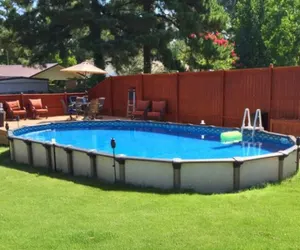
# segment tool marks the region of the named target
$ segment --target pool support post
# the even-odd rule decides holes
[[[96,151],[94,150],[90,150],[92,151],[87,152],[88,157],[89,155],[90,161],[91,175],[93,178],[97,178],[98,176],[96,162]]]
[[[233,191],[239,191],[240,189],[240,168],[244,162],[242,158],[237,157],[233,159],[236,160],[233,163]]]
[[[73,151],[71,147],[71,146],[65,148],[64,149],[67,154],[67,159],[68,173],[72,175],[74,174],[73,165]]]
[[[119,154],[121,155],[117,155],[116,160],[119,164],[119,181],[124,184],[126,182],[125,177],[125,163],[126,159],[124,158],[127,157],[123,154]]]
[[[52,145],[53,149],[53,153],[54,165],[54,171],[57,172],[56,156],[56,148],[55,144],[56,142],[54,138],[52,138],[51,142],[53,146]]]
[[[14,142],[13,137],[12,139],[9,135],[8,137],[8,141],[10,150],[10,157],[11,161],[15,161],[15,155]]]
[[[50,171],[54,170],[53,169],[52,157],[51,150],[51,144],[47,143],[43,143],[45,144],[42,144],[46,151],[46,160],[49,172]]]
[[[179,158],[174,158],[172,162],[173,170],[173,188],[177,190],[179,190],[181,187],[181,170],[182,160]]]
[[[116,159],[115,154],[116,142],[114,138],[112,138],[110,144],[111,142],[111,147],[113,151],[113,160],[114,176],[114,181],[116,184],[117,179],[116,174],[116,164],[115,166]]]
[[[27,147],[28,160],[28,164],[32,166],[33,164],[33,157],[32,146],[32,142],[29,140],[24,140],[25,143]]]
[[[285,152],[283,151],[279,152],[283,155],[280,155],[278,159],[279,159],[278,168],[278,180],[280,183],[283,179],[283,173],[284,163],[284,159],[289,155]]]

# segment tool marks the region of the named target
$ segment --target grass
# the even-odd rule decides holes
[[[299,205],[300,197],[300,188],[299,175],[278,185],[270,185],[263,189],[256,189],[234,194],[217,195],[181,194],[165,193],[150,189],[144,190],[110,185],[106,186],[92,180],[69,177],[58,174],[48,174],[27,166],[13,164],[9,162],[7,149],[0,147],[0,249],[73,249],[191,249],[218,249],[222,250],[231,249],[299,249],[300,213]]]

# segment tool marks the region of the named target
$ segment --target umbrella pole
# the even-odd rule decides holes
[[[87,83],[87,75],[86,71],[84,75],[85,76],[84,85],[84,89],[86,93],[87,89],[86,90]]]

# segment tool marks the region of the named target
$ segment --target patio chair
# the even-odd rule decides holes
[[[17,116],[23,116],[26,121],[27,117],[27,112],[25,107],[21,108],[19,100],[14,100],[16,101],[5,101],[5,108],[7,113],[10,118],[15,119],[16,119]]]
[[[96,99],[92,99],[90,103],[89,102],[88,111],[88,119],[92,119],[92,120],[96,118],[96,117],[99,112],[100,101],[97,97]]]
[[[77,96],[69,96],[68,101],[68,105],[73,105],[77,102],[76,101]]]
[[[102,111],[104,106],[105,100],[107,98],[103,97],[100,97],[99,100],[99,107],[98,114]],[[101,118],[102,120],[102,117],[98,117],[96,118]]]
[[[150,105],[150,101],[144,100],[137,100],[136,105],[135,111],[133,112],[132,113],[132,119],[146,119],[147,113],[149,111]]]
[[[76,118],[80,115],[86,116],[87,111],[89,103],[88,105],[88,103],[87,99],[84,97],[76,97],[76,100],[74,105],[73,106],[74,110],[75,108]]]
[[[147,119],[159,120],[160,121],[164,120],[164,118],[166,110],[166,101],[152,101],[152,106],[151,111],[147,113]]]
[[[76,113],[75,104],[72,104],[67,106],[64,99],[59,100],[61,101],[63,107],[64,113],[65,115],[69,115],[69,119],[67,120],[76,120],[76,118],[73,118],[72,115],[76,115]]]
[[[29,99],[29,108],[32,114],[33,119],[35,119],[39,117],[41,115],[46,115],[46,120],[48,117],[48,108],[47,106],[43,106],[42,101],[41,99]]]

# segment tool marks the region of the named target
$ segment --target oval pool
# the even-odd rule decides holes
[[[243,136],[243,143],[224,144],[220,143],[220,133],[239,129],[208,126],[142,121],[85,121],[52,123],[19,128],[9,133],[11,159],[17,162],[47,168],[52,171],[59,171],[75,175],[95,177],[110,183],[118,182],[135,185],[167,189],[190,189],[202,193],[220,193],[236,191],[268,182],[277,182],[293,175],[298,169],[298,158],[299,150],[294,137],[261,131],[256,131],[253,138],[251,130],[245,130]],[[111,147],[111,137],[116,140],[115,155]]]
[[[197,131],[180,130],[177,126],[172,128],[164,127],[158,128],[150,126],[142,126],[133,123],[131,127],[114,126],[115,124],[101,124],[97,127],[90,128],[86,127],[68,129],[64,128],[41,129],[40,131],[28,132],[20,135],[22,138],[35,140],[43,142],[50,142],[53,138],[59,145],[70,145],[74,147],[90,150],[95,150],[102,153],[112,154],[112,149],[110,145],[111,138],[115,139],[117,144],[116,149],[116,154],[123,154],[130,157],[134,157],[156,159],[168,159],[179,158],[188,160],[207,159],[216,159],[238,157],[246,157],[257,156],[272,153],[286,149],[290,146],[289,143],[285,144],[278,142],[270,142],[262,140],[258,140],[254,143],[242,143],[224,144],[220,142],[220,135],[214,131],[209,129]]]

